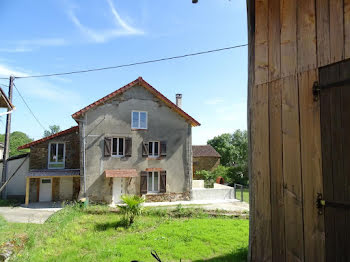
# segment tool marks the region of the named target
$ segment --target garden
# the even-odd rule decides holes
[[[249,220],[230,216],[221,211],[209,212],[199,208],[185,208],[180,205],[170,209],[164,208],[146,208],[141,212],[137,207],[133,210],[135,206],[129,205],[123,209],[117,209],[101,205],[92,205],[85,207],[74,205],[68,205],[52,216],[43,225],[31,224],[8,223],[0,217],[0,251],[10,245],[13,250],[13,254],[10,261],[131,261],[157,261],[150,253],[154,250],[162,261],[246,261],[248,248],[248,236]]]

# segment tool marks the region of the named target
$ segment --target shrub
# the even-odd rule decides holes
[[[134,222],[136,217],[140,215],[142,211],[142,204],[145,200],[141,197],[134,195],[123,195],[121,198],[125,204],[126,205],[118,205],[118,206],[123,214],[124,214],[124,218],[128,225],[129,227]]]

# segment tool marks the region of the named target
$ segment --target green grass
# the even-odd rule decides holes
[[[249,189],[243,189],[243,201],[249,203]],[[236,192],[236,195],[237,199],[241,200],[241,190],[238,188]]]
[[[214,261],[245,261],[247,256],[248,236],[248,220],[235,219],[225,217],[213,218],[199,210],[191,210],[178,207],[171,211],[155,209],[148,209],[130,228],[125,228],[121,222],[122,216],[114,212],[110,212],[107,207],[91,207],[84,211],[71,207],[67,207],[54,215],[43,225],[5,223],[4,219],[0,221],[0,247],[3,242],[17,235],[26,235],[25,244],[21,246],[13,260],[18,261],[129,261],[133,260],[148,261],[156,261],[150,254],[151,250],[156,250],[162,261]]]

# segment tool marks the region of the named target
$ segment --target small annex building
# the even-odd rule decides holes
[[[209,171],[213,171],[220,163],[221,155],[210,145],[194,145],[193,147],[192,145],[193,163],[193,177],[195,180],[195,175],[196,171],[205,170]]]

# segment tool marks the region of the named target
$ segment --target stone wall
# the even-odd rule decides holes
[[[146,202],[165,202],[182,201],[186,201],[190,200],[190,192],[177,193],[173,193],[172,192],[168,193],[150,194],[145,194]]]
[[[220,164],[220,158],[218,157],[194,157],[193,160],[193,172],[194,178],[196,178],[195,173],[197,171],[203,170],[212,171]]]
[[[52,180],[52,201],[59,201],[60,199],[60,178],[56,177],[55,176]]]
[[[80,145],[78,131],[73,131],[72,133],[66,134],[41,143],[35,145],[30,148],[31,152],[30,153],[30,160],[29,169],[48,169],[48,148],[50,142],[63,142],[66,144],[65,157],[65,169],[80,169],[80,158],[79,156],[80,152],[79,143]]]

